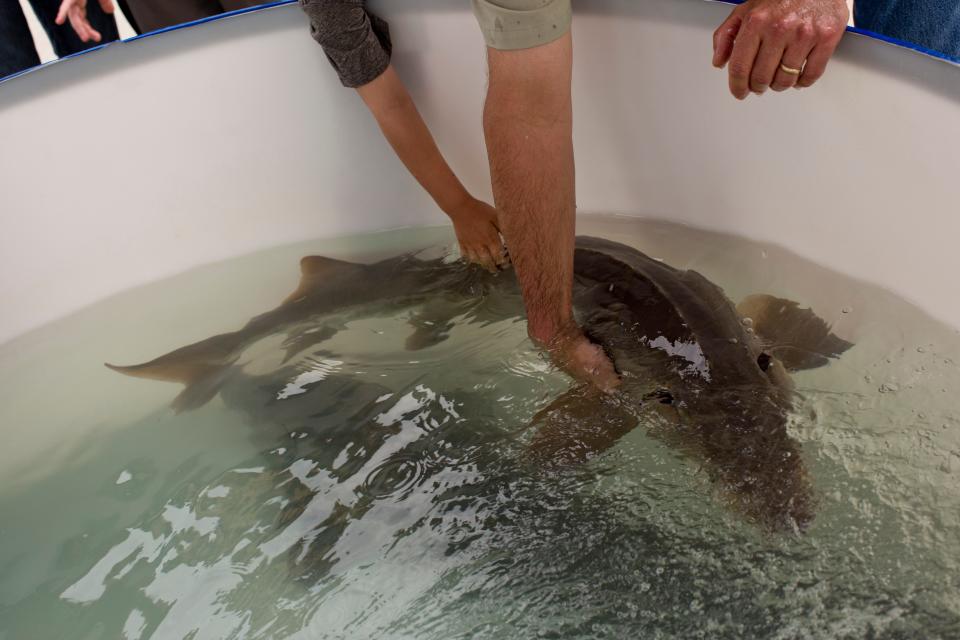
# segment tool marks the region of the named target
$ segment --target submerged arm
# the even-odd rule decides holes
[[[572,42],[570,33],[548,44],[523,50],[500,50],[488,47],[490,78],[484,114],[484,124],[495,202],[501,213],[501,223],[522,290],[531,338],[547,347],[555,361],[572,376],[592,382],[602,389],[613,388],[619,381],[611,363],[599,347],[589,342],[574,322],[572,305],[575,229],[574,163],[572,133],[572,103],[571,92]]]

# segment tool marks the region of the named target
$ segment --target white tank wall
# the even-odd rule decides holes
[[[0,84],[0,257],[0,342],[118,291],[209,262],[284,243],[363,230],[443,221],[440,215],[395,160],[356,96],[340,87],[296,6],[286,6],[107,48]],[[887,286],[960,327],[960,304],[953,281],[960,262],[954,250],[960,231],[957,204],[960,200],[960,68],[864,38],[847,37],[826,78],[815,89],[736,102],[726,93],[724,75],[710,66],[711,32],[730,7],[691,0],[597,0],[579,3],[575,25],[578,194],[580,210],[663,218],[775,242],[831,267]],[[455,169],[479,196],[490,193],[480,123],[484,78],[483,45],[465,0],[406,0],[375,5],[390,20],[396,44],[395,60]]]

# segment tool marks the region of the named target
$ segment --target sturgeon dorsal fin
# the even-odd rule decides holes
[[[754,330],[769,350],[783,365],[787,370],[793,371],[816,368],[824,365],[854,345],[834,335],[829,325],[809,308],[801,308],[797,302],[764,294],[747,296],[736,308],[741,317],[751,319]]]
[[[343,269],[355,269],[363,266],[362,265],[332,258],[321,256],[305,256],[300,261],[300,268],[302,276],[322,276],[329,275]]]
[[[306,296],[319,283],[348,274],[355,274],[364,269],[364,265],[349,262],[322,256],[306,256],[301,259],[300,264],[301,278],[296,290],[284,300],[284,304],[294,302]]]

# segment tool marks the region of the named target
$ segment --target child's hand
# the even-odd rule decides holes
[[[462,254],[469,262],[479,264],[491,272],[504,268],[510,263],[500,235],[496,209],[482,201],[471,198],[462,205],[448,214],[453,223]]]

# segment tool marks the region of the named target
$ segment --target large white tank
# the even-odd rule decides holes
[[[287,5],[112,46],[14,79],[0,86],[0,174],[3,180],[0,245],[0,342],[120,290],[179,272],[191,266],[293,241],[357,231],[443,221],[442,217],[393,156],[355,94],[340,87],[296,5]],[[814,89],[735,102],[727,93],[725,74],[711,67],[711,33],[730,7],[691,0],[596,0],[577,5],[575,89],[578,204],[582,213],[612,213],[665,219],[779,243],[823,265],[884,285],[952,324],[960,325],[960,297],[954,295],[960,195],[960,68],[860,36],[846,36],[824,79]],[[377,3],[375,9],[390,20],[396,41],[395,62],[456,171],[476,194],[488,195],[488,175],[479,122],[485,83],[484,47],[466,2],[418,0]]]

